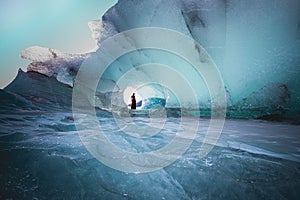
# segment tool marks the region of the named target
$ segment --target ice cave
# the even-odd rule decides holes
[[[120,0],[102,16],[87,23],[98,46],[95,51],[81,54],[70,54],[48,47],[34,46],[24,49],[20,54],[21,58],[31,60],[26,72],[20,69],[16,78],[0,92],[0,199],[297,199],[300,195],[300,78],[300,2],[296,0],[251,0]],[[134,112],[129,108],[132,93],[136,94],[137,108]]]

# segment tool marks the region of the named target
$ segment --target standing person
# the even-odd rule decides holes
[[[135,93],[133,93],[131,97],[131,109],[136,109],[136,104]]]

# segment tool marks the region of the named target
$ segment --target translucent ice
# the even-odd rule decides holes
[[[300,36],[299,22],[300,4],[298,0],[278,1],[274,0],[266,1],[231,1],[215,0],[211,1],[187,0],[173,0],[161,1],[135,0],[131,1],[121,0],[109,10],[100,19],[89,22],[93,38],[97,41],[99,48],[96,53],[102,51],[102,43],[110,37],[127,30],[146,27],[158,27],[171,29],[191,37],[205,49],[216,64],[220,72],[226,88],[230,116],[238,116],[247,118],[278,115],[293,118],[299,114],[300,108],[299,75]],[[117,59],[103,76],[99,85],[101,93],[117,90],[121,93],[127,88],[120,88],[117,82],[124,73],[133,69],[137,71],[136,76],[130,76],[139,82],[144,81],[150,81],[155,76],[167,77],[155,69],[148,71],[139,70],[140,65],[154,62],[167,65],[176,70],[188,79],[192,84],[202,109],[208,109],[211,105],[211,100],[204,81],[191,70],[190,66],[181,59],[167,52],[145,49],[129,53]],[[45,48],[33,47],[23,51],[22,56],[33,61],[28,67],[28,71],[34,71],[51,76],[55,76],[59,81],[72,86],[75,74],[83,60],[87,60],[90,54],[80,55],[63,54],[56,50]],[[139,93],[145,98],[155,97],[160,98],[166,98],[166,107],[178,107],[179,105],[172,93],[165,88],[157,85],[152,85],[152,91],[140,89]],[[191,108],[195,106],[185,100],[181,107]],[[143,36],[135,38],[133,45],[143,40]],[[183,98],[186,94],[182,92],[175,95]],[[127,79],[128,87],[135,87],[131,83]],[[182,43],[174,41],[180,49]],[[101,63],[104,61],[95,59],[95,62]],[[255,109],[257,113],[251,114]]]

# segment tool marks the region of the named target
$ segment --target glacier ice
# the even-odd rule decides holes
[[[165,107],[166,101],[165,99],[161,98],[150,98],[148,99],[147,99],[143,101],[144,105],[144,107],[142,103],[142,108],[146,109],[155,108]]]
[[[188,0],[164,1],[159,0],[147,1],[129,1],[121,0],[106,12],[101,19],[92,21],[88,24],[98,45],[96,53],[101,51],[101,44],[108,38],[124,31],[136,28],[151,27],[158,27],[171,29],[191,37],[206,50],[218,67],[226,87],[229,116],[234,116],[250,118],[256,117],[278,115],[291,118],[298,115],[300,110],[299,71],[300,56],[299,23],[300,3],[296,0],[289,0],[284,2],[272,0],[268,1],[260,1],[256,0],[251,2],[234,0],[226,1],[221,0],[205,1]],[[188,78],[197,92],[200,106],[204,113],[209,109],[211,100],[205,84],[202,78],[195,75],[187,63],[181,59],[167,52],[148,49],[143,49],[122,56],[115,61],[103,76],[99,84],[99,93],[118,91],[117,95],[121,95],[126,88],[118,88],[117,82],[121,76],[132,69],[138,70],[140,65],[154,62],[168,65],[177,70]],[[31,47],[22,52],[22,57],[33,61],[28,67],[28,71],[35,71],[50,76],[55,76],[59,81],[72,86],[75,75],[82,62],[95,54],[91,53],[80,55],[63,54],[56,50],[37,47]],[[167,107],[178,107],[176,100],[172,102],[173,96],[167,100],[168,93],[165,88],[153,84],[152,92],[144,94],[144,98],[158,97],[165,98]],[[140,79],[151,80],[151,74],[160,74],[154,70],[150,72],[136,72]],[[135,42],[142,41],[144,36],[136,38]],[[282,86],[287,96],[282,97]],[[187,102],[183,107],[194,107]],[[94,61],[99,63],[104,62],[96,59]],[[250,113],[255,110],[259,111],[255,114]],[[104,104],[108,105],[109,97]],[[179,96],[185,96],[183,91]],[[277,88],[276,84],[283,85]],[[144,93],[141,88],[140,93]]]
[[[24,49],[20,54],[21,58],[28,59],[32,61],[27,68],[28,71],[34,71],[45,75],[51,77],[51,76],[55,77],[59,81],[70,86],[74,86],[73,85],[74,78],[82,62],[89,57],[89,53],[83,54],[71,54],[63,53],[57,50],[51,48],[47,48],[38,46],[35,46]]]
[[[110,168],[95,159],[83,144],[79,135],[87,131],[77,129],[74,123],[77,119],[71,109],[74,84],[79,70],[87,64],[97,67],[90,71],[88,78],[92,78],[98,67],[111,58],[98,59],[105,50],[103,45],[108,39],[132,28],[157,27],[172,29],[194,39],[201,46],[193,44],[193,51],[189,52],[198,59],[199,51],[206,50],[216,64],[224,81],[227,104],[227,116],[241,118],[278,119],[288,117],[299,121],[299,32],[299,1],[293,0],[282,1],[274,0],[263,1],[221,0],[121,0],[107,12],[101,19],[89,22],[93,38],[97,41],[98,47],[96,51],[83,54],[67,54],[54,49],[34,46],[26,49],[21,53],[21,57],[31,60],[27,72],[19,71],[16,79],[0,92],[0,199],[194,199],[297,199],[299,195],[300,181],[299,126],[283,122],[271,122],[255,120],[227,119],[221,135],[215,146],[207,156],[199,158],[200,146],[206,142],[210,145],[212,140],[205,140],[205,134],[209,128],[210,118],[198,118],[199,110],[193,110],[194,105],[189,102],[188,88],[171,73],[173,69],[191,83],[200,104],[200,114],[210,116],[212,100],[202,77],[197,74],[188,62],[181,57],[166,51],[155,49],[139,49],[120,56],[107,68],[100,80],[94,95],[85,99],[83,106],[90,104],[94,107],[97,122],[101,127],[109,141],[125,151],[139,153],[148,152],[162,148],[172,141],[179,131],[198,131],[194,139],[189,134],[181,134],[178,142],[193,141],[187,150],[173,164],[149,173],[128,173]],[[143,112],[129,112],[126,104],[131,93],[136,90],[142,100]],[[118,157],[114,160],[120,165],[130,162],[138,163],[138,158]],[[131,41],[132,49],[145,41],[145,35],[139,35]],[[97,143],[100,150],[104,148],[96,132],[92,132],[90,143]],[[173,85],[178,84],[178,91],[152,80],[169,80]],[[130,127],[137,127],[144,135],[136,136],[123,131]],[[147,138],[150,125],[159,131]],[[181,49],[184,45],[177,40],[173,45]],[[83,92],[92,91],[91,87],[83,85]],[[126,43],[113,45],[110,50],[116,49]],[[136,117],[122,118],[122,115],[131,114]],[[109,157],[109,148],[102,155]],[[82,115],[79,120],[86,121],[87,117]],[[188,123],[182,125],[180,116]],[[162,38],[158,41],[162,43],[169,38]],[[191,125],[199,123],[197,130]],[[117,108],[117,112],[110,111]],[[160,109],[150,110],[155,107]]]

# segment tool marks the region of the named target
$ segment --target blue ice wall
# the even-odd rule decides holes
[[[98,39],[98,43],[101,49],[101,42],[108,37],[120,32],[134,28],[147,27],[161,27],[176,30],[193,38],[209,53],[220,71],[230,97],[229,104],[233,106],[233,110],[250,109],[270,110],[264,114],[271,114],[281,109],[285,114],[291,116],[299,114],[300,106],[300,92],[299,88],[300,62],[300,2],[296,0],[279,1],[275,0],[260,1],[228,0],[199,1],[194,0],[158,1],[135,0],[131,1],[121,0],[102,17],[101,25],[101,33]],[[241,106],[243,101],[248,102],[246,106]]]
[[[44,49],[45,53],[41,56],[41,48],[26,49],[21,56],[34,61],[28,66],[28,71],[35,71],[50,76],[55,76],[58,80],[71,86],[79,67],[78,63],[91,62],[101,63],[105,61],[97,59],[97,54],[103,50],[103,42],[119,33],[136,28],[151,27],[160,27],[177,31],[193,39],[204,48],[218,68],[225,85],[229,116],[253,118],[276,115],[293,118],[299,117],[300,113],[300,22],[300,2],[296,0],[254,0],[250,1],[244,0],[213,0],[209,1],[203,0],[121,0],[103,15],[102,19],[88,22],[99,48],[95,53],[76,55],[65,54],[49,49]],[[210,107],[211,100],[206,85],[202,78],[196,75],[190,65],[183,60],[167,52],[157,50],[143,49],[123,55],[117,59],[111,65],[104,73],[99,85],[99,93],[117,91],[120,96],[124,90],[118,83],[125,73],[135,70],[136,72],[122,82],[134,87],[138,83],[150,81],[155,77],[169,78],[168,73],[162,73],[156,69],[148,70],[141,70],[140,65],[151,63],[158,63],[169,66],[179,72],[192,84],[202,109],[206,109]],[[174,107],[178,106],[175,96],[168,89],[154,84],[150,90],[137,89],[141,96],[145,98],[165,98],[167,107]],[[138,36],[132,44],[135,45],[144,40],[143,36]],[[182,107],[192,107],[187,97]],[[183,88],[177,95],[181,97],[187,96]],[[173,45],[180,49],[183,44],[175,41]],[[198,52],[200,48],[196,45],[194,50]],[[111,105],[105,98],[106,105]],[[161,35],[162,40],[167,36]],[[134,84],[131,80],[135,80]]]

